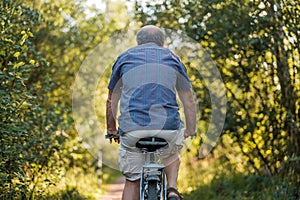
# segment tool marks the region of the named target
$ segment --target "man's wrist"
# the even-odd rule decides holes
[[[115,134],[117,131],[117,129],[115,128],[107,128],[107,133],[110,134]]]
[[[191,136],[195,136],[196,134],[196,132],[192,130],[186,129],[185,131],[186,135]]]

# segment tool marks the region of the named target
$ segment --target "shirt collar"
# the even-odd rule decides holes
[[[153,42],[150,42],[143,44],[137,46],[155,46],[159,47],[160,46]]]

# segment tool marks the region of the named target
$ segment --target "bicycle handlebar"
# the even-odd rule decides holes
[[[118,139],[119,137],[115,135],[111,134],[106,134],[105,137],[105,139]]]

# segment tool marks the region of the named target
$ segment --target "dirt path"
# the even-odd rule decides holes
[[[101,200],[121,200],[123,188],[124,188],[125,179],[124,178],[121,178],[117,179],[115,183],[110,185],[108,188],[109,191],[108,194],[101,196]]]

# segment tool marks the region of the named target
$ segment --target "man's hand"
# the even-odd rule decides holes
[[[184,134],[184,138],[191,137],[197,136],[195,135],[197,134],[193,131],[192,131],[185,129]]]
[[[110,139],[110,145],[114,139],[114,143],[115,142],[119,144],[120,143],[120,139],[118,134],[117,131],[118,130],[113,129],[115,130],[109,129],[107,130],[107,134],[111,136],[109,139]]]

